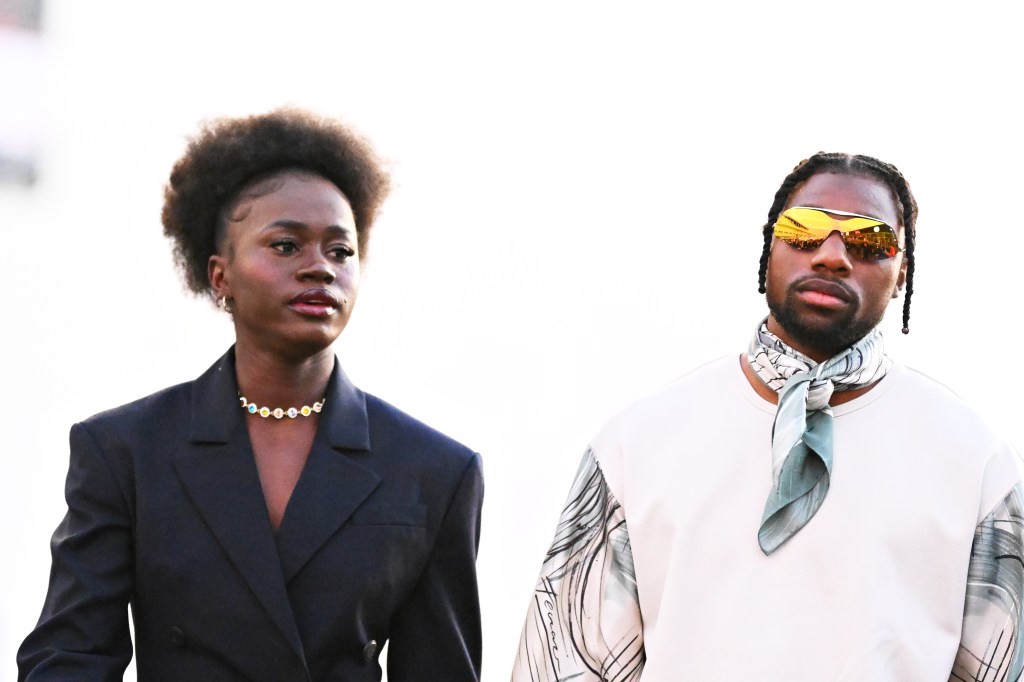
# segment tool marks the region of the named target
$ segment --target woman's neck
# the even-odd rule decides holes
[[[313,356],[294,362],[282,358],[276,354],[235,346],[235,371],[240,393],[250,401],[273,408],[280,407],[284,408],[310,405],[323,398],[334,366],[334,355],[330,347]]]

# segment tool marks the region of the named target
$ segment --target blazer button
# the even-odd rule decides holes
[[[169,630],[168,636],[171,644],[176,647],[184,647],[187,640],[186,636],[183,630],[176,626],[172,626]]]
[[[376,641],[372,639],[366,643],[362,651],[364,660],[368,662],[372,661],[378,650],[378,645]]]

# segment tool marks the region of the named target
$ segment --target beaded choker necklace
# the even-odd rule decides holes
[[[271,416],[277,419],[281,419],[286,416],[293,419],[299,416],[307,417],[314,413],[320,413],[326,400],[326,396],[311,406],[305,405],[300,408],[291,407],[289,408],[280,408],[259,407],[254,403],[249,401],[243,396],[239,394],[239,398],[242,408],[250,414],[258,415],[263,418],[267,418]]]

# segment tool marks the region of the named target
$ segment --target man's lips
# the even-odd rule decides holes
[[[328,290],[319,288],[304,291],[289,301],[289,307],[305,315],[317,317],[326,317],[337,311],[340,307],[340,303],[337,297]]]
[[[844,286],[833,281],[817,278],[813,278],[798,283],[794,288],[799,298],[810,305],[828,308],[840,308],[850,304],[855,298],[851,292]]]

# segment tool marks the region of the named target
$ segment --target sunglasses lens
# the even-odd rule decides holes
[[[822,210],[803,207],[793,207],[781,213],[774,227],[774,236],[791,247],[803,250],[814,250],[820,247],[833,232],[839,232],[849,254],[855,259],[867,261],[878,261],[895,256],[900,250],[896,233],[890,226],[876,219],[860,216],[839,220]]]
[[[813,224],[806,224],[813,220],[813,216],[798,214],[794,214],[796,210],[792,209],[781,214],[774,227],[774,236],[792,247],[803,250],[816,250],[824,242],[824,238],[816,237]]]
[[[898,253],[898,246],[896,234],[886,226],[877,226],[842,234],[843,240],[849,253],[858,260],[873,261],[882,260],[893,257]]]

